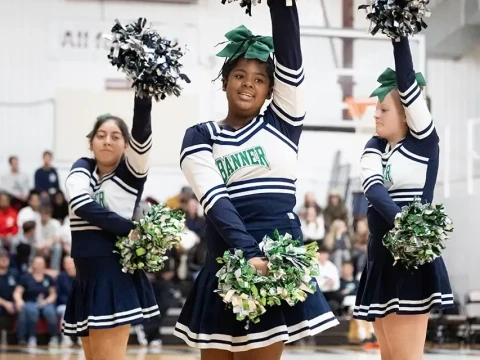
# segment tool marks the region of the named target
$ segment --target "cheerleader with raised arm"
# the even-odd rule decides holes
[[[200,201],[206,215],[206,230],[207,252],[205,264],[199,275],[180,315],[174,334],[184,340],[189,346],[202,349],[202,360],[245,359],[258,359],[273,360],[280,359],[285,342],[292,342],[307,336],[312,336],[338,324],[319,289],[305,300],[292,307],[286,303],[268,308],[258,323],[251,323],[246,330],[245,321],[238,321],[231,309],[227,309],[221,297],[215,291],[218,285],[216,274],[221,266],[215,261],[229,249],[241,249],[246,259],[258,270],[266,275],[267,265],[259,245],[265,235],[272,236],[276,228],[282,234],[289,233],[295,238],[302,238],[299,218],[293,211],[296,202],[295,191],[297,153],[305,111],[302,91],[304,77],[300,44],[299,24],[296,3],[289,7],[282,0],[269,0],[274,42],[271,37],[255,36],[242,25],[226,35],[230,42],[218,55],[227,58],[220,74],[228,102],[228,114],[224,120],[201,123],[187,129],[181,151],[180,165],[187,180]],[[263,115],[259,113],[266,99],[273,99]],[[275,63],[270,55],[275,46]]]
[[[416,269],[407,269],[400,261],[394,265],[394,258],[382,243],[383,236],[393,227],[394,219],[404,205],[411,203],[415,197],[421,198],[423,202],[432,203],[439,165],[439,138],[422,92],[425,81],[421,74],[415,74],[408,39],[403,36],[398,42],[393,39],[396,72],[388,68],[377,80],[382,84],[373,93],[378,99],[375,116],[377,134],[369,140],[361,158],[362,179],[364,192],[369,202],[368,221],[370,231],[367,265],[362,275],[353,317],[374,322],[375,333],[380,343],[382,360],[422,360],[429,314],[432,309],[453,307],[453,297],[446,268],[442,258],[438,257],[432,262],[420,266]]]
[[[63,324],[63,334],[71,336],[80,336],[87,360],[120,360],[125,358],[131,324],[140,323],[159,314],[158,308],[152,288],[143,270],[137,270],[132,274],[122,272],[122,266],[117,255],[113,253],[118,236],[127,236],[135,227],[131,220],[136,206],[141,198],[149,167],[149,158],[152,144],[151,121],[151,99],[135,97],[133,124],[131,134],[123,120],[115,116],[107,115],[98,118],[89,136],[90,146],[95,158],[81,158],[75,162],[66,180],[66,195],[69,202],[70,224],[72,235],[72,254],[76,268],[76,276],[68,301]]]

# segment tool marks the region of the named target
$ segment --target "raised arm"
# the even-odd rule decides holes
[[[294,0],[291,6],[286,6],[285,1],[273,0],[268,0],[268,4],[270,8],[275,55],[276,64],[275,69],[275,82],[274,86],[273,99],[269,107],[273,112],[278,120],[283,123],[280,130],[292,140],[297,146],[301,132],[301,128],[305,115],[305,108],[303,90],[303,85],[304,75],[301,50],[299,21],[296,3]]]
[[[184,137],[180,159],[180,166],[189,184],[192,188],[204,210],[206,216],[213,224],[230,248],[243,250],[245,258],[248,260],[254,257],[262,257],[264,256],[255,240],[246,230],[243,220],[231,202],[227,190],[220,173],[215,163],[208,135],[200,125],[188,128]]]
[[[402,210],[393,201],[383,183],[383,172],[381,146],[381,140],[377,137],[372,137],[366,145],[360,161],[361,165],[361,178],[363,191],[368,201],[372,204],[373,208],[379,212],[385,220],[393,225],[396,214]]]
[[[152,143],[151,115],[152,101],[150,98],[142,98],[135,97],[133,122],[130,141],[126,153],[126,163],[129,170],[135,177],[142,178],[147,176],[149,168],[149,159],[151,151]]]
[[[87,158],[81,158],[74,163],[66,180],[66,199],[69,203],[69,208],[74,214],[93,225],[103,230],[108,231],[118,236],[126,236],[134,227],[133,222],[103,207],[94,201],[89,191],[92,165]]]
[[[432,136],[436,137],[436,133],[432,117],[428,108],[426,101],[423,96],[422,91],[416,79],[416,75],[414,70],[412,57],[410,48],[408,38],[402,38],[399,42],[392,40],[394,51],[395,63],[398,88],[402,103],[406,112],[407,122],[412,136],[420,140],[426,139]]]

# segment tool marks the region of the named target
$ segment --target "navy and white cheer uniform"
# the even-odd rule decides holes
[[[222,267],[214,260],[229,249],[242,249],[246,258],[263,257],[259,244],[265,235],[272,236],[275,228],[282,234],[289,233],[295,238],[302,238],[299,219],[293,211],[296,201],[296,170],[298,145],[305,113],[302,91],[304,77],[300,44],[299,25],[296,4],[288,8],[283,1],[268,1],[271,13],[276,60],[275,81],[273,100],[263,115],[259,115],[238,131],[228,125],[219,125],[214,122],[201,123],[187,129],[182,146],[180,163],[183,173],[200,201],[206,216],[206,238],[208,250],[205,263],[182,310],[174,331],[175,335],[185,341],[189,346],[202,349],[214,348],[237,352],[268,346],[278,341],[289,342],[319,333],[338,324],[319,289],[305,301],[292,307],[283,302],[281,306],[269,307],[258,324],[250,323],[249,330],[245,329],[246,321],[237,321],[232,309],[228,309],[216,290],[218,283],[216,272]]]
[[[151,100],[135,98],[134,116],[130,142],[125,157],[114,171],[99,178],[97,172],[96,160],[88,158],[81,158],[74,163],[66,181],[66,196],[69,203],[69,213],[72,238],[72,254],[76,268],[76,276],[68,300],[62,328],[63,334],[73,336],[88,336],[89,329],[103,329],[128,324],[136,324],[160,314],[152,288],[143,270],[138,270],[133,274],[123,272],[118,255],[113,253],[118,236],[126,236],[134,227],[131,219],[142,194],[149,167],[149,158],[152,144],[151,121]]]
[[[406,113],[409,133],[392,149],[386,140],[376,136],[369,140],[361,158],[361,165],[363,189],[369,203],[367,215],[370,232],[368,247],[368,263],[362,274],[353,315],[356,318],[370,321],[394,313],[409,315],[428,313],[435,308],[445,308],[453,306],[453,297],[445,264],[441,257],[416,269],[407,270],[400,261],[394,266],[394,260],[391,254],[383,245],[382,240],[384,236],[393,226],[394,218],[401,208],[413,201],[416,196],[424,202],[432,203],[439,165],[439,138],[422,92],[416,80],[408,39],[404,38],[399,42],[393,42],[399,95]]]

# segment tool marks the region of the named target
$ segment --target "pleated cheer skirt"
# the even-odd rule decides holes
[[[137,324],[159,315],[158,307],[152,287],[144,271],[138,270],[133,274],[123,272],[117,256],[112,255],[108,257],[75,258],[76,276],[70,293],[62,326],[63,334],[71,336],[88,336],[90,329],[105,329],[128,324]]]
[[[323,295],[318,288],[314,294],[308,294],[307,300],[292,307],[283,302],[280,306],[266,307],[267,311],[260,316],[260,322],[256,323],[250,322],[248,330],[245,328],[247,321],[237,321],[231,308],[227,308],[221,297],[216,292],[218,281],[216,274],[220,267],[211,256],[207,255],[206,264],[198,276],[191,292],[182,310],[174,331],[174,335],[184,340],[186,344],[192,347],[202,349],[220,349],[232,352],[239,352],[268,346],[277,342],[292,342],[307,336],[312,336],[339,324],[329,307]],[[289,233],[295,238],[301,237],[301,231],[298,227],[291,229],[280,229],[280,233]],[[265,235],[265,231],[251,231],[250,233],[259,243]]]
[[[438,257],[433,262],[425,264],[416,269],[407,269],[400,261],[394,265],[393,255],[383,246],[382,241],[383,236],[370,235],[368,247],[368,263],[362,274],[356,300],[353,317],[362,320],[373,321],[377,318],[382,318],[392,313],[403,315],[415,315],[428,313],[435,309],[439,309],[453,307],[454,301],[447,270],[442,258]]]

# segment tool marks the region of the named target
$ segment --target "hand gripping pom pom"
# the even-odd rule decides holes
[[[445,243],[449,240],[447,232],[452,232],[454,228],[452,220],[445,214],[443,205],[422,204],[419,199],[415,199],[412,203],[402,208],[402,212],[398,213],[394,221],[395,227],[386,234],[383,240],[383,244],[391,253],[395,260],[394,265],[399,261],[407,268],[417,268],[424,264],[434,261],[436,257],[440,256],[446,247]]]
[[[222,4],[224,4],[228,1],[228,3],[232,3],[234,1],[240,1],[240,6],[246,8],[245,12],[246,14],[251,16],[252,6],[252,5],[255,6],[261,3],[261,0],[222,0]],[[292,4],[293,0],[286,0],[286,5],[288,6],[292,6]]]
[[[216,260],[224,266],[217,272],[218,282],[218,287],[216,291],[222,297],[224,302],[233,309],[237,320],[247,320],[246,328],[248,329],[250,320],[256,323],[260,321],[260,316],[267,311],[265,307],[280,305],[282,300],[291,306],[306,300],[308,293],[313,294],[316,290],[316,285],[312,278],[319,275],[319,268],[316,254],[317,244],[313,243],[303,246],[299,240],[292,239],[291,235],[287,234],[283,236],[279,235],[275,230],[273,238],[266,236],[260,245],[269,263],[268,266],[269,272],[268,276],[261,275],[246,261],[241,250],[235,250],[234,252],[226,251],[222,257]]]
[[[134,222],[136,231],[132,231],[127,237],[121,237],[117,240],[115,253],[120,254],[120,262],[122,266],[122,271],[132,273],[136,270],[141,269],[147,272],[156,272],[160,270],[164,267],[164,262],[167,258],[166,253],[181,242],[181,236],[185,227],[185,223],[184,212],[177,210],[173,210],[163,205],[153,205],[145,216],[138,221]]]
[[[122,70],[132,82],[138,97],[153,97],[157,101],[162,100],[171,95],[180,96],[182,89],[178,83],[180,79],[190,84],[190,79],[181,72],[182,64],[178,61],[185,54],[178,44],[163,38],[155,31],[146,26],[146,19],[139,17],[138,22],[122,26],[118,20],[111,30],[112,34],[109,38],[113,43],[108,57],[112,65]]]
[[[365,9],[367,12],[367,18],[372,23],[368,31],[373,35],[380,31],[390,38],[399,41],[401,37],[407,37],[412,36],[418,33],[423,29],[427,28],[427,24],[423,20],[424,17],[429,17],[431,13],[427,6],[431,0],[368,0],[368,4],[359,6],[359,9]]]

